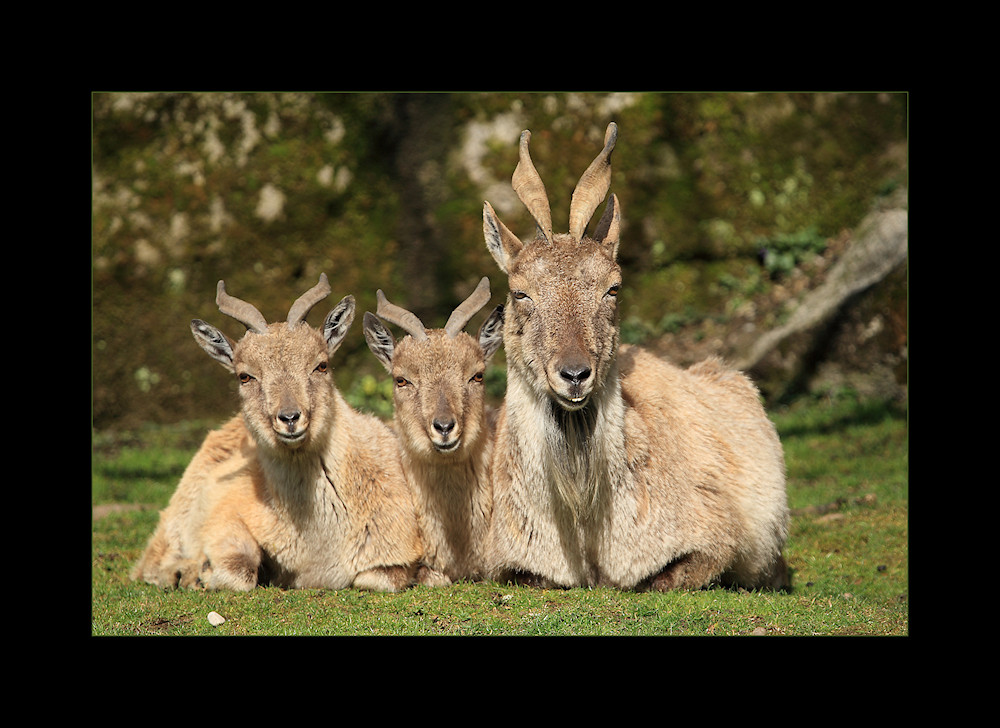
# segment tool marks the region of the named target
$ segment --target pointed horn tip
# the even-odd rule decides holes
[[[215,301],[216,305],[221,309],[225,304],[225,300],[231,297],[226,290],[224,280],[220,279],[217,284],[217,291]]]
[[[604,149],[607,150],[607,154],[609,155],[616,145],[617,139],[617,124],[614,122],[610,122],[607,128],[604,141]]]
[[[523,130],[519,138],[519,155],[522,159],[526,157],[530,158],[529,145],[531,137],[531,132],[528,130]]]
[[[323,297],[329,296],[332,290],[327,277],[325,273],[320,273],[319,280],[315,288],[317,294],[322,294]]]

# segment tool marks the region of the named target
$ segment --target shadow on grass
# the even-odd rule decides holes
[[[794,437],[821,434],[834,434],[848,430],[853,427],[875,425],[888,421],[907,421],[907,403],[894,400],[864,400],[844,399],[825,405],[817,403],[797,404],[784,413],[778,414],[775,419],[781,437]]]

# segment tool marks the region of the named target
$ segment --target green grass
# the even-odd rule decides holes
[[[396,596],[352,590],[284,590],[267,586],[246,594],[164,590],[130,581],[128,575],[193,452],[212,422],[149,428],[133,433],[95,433],[93,440],[92,634],[96,636],[156,635],[465,636],[674,636],[773,635],[908,636],[908,437],[905,411],[887,403],[858,401],[851,397],[803,402],[772,413],[785,446],[792,527],[785,553],[795,578],[791,593],[760,593],[720,589],[660,594],[637,594],[607,589],[542,590],[489,583],[459,584],[443,589],[416,587]],[[213,610],[227,619],[215,628],[206,617]]]

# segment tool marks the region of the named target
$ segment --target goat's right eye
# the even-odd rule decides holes
[[[395,384],[397,388],[401,388],[406,386],[410,383],[405,378],[401,377],[395,377]]]
[[[530,300],[529,296],[525,292],[521,291],[512,291],[512,295],[515,300]]]
[[[241,384],[246,384],[253,380],[254,378],[246,372],[243,372],[238,375],[238,378]]]

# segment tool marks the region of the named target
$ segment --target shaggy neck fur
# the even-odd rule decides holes
[[[604,384],[595,390],[586,406],[580,410],[572,412],[564,410],[547,395],[533,392],[530,387],[520,386],[516,376],[512,381],[512,389],[520,394],[508,406],[508,414],[517,420],[512,425],[524,453],[533,453],[544,473],[554,502],[565,507],[575,523],[595,521],[605,507],[618,476],[619,465],[624,462],[624,409],[617,367],[613,365]]]
[[[343,419],[341,413],[346,404],[335,390],[330,407],[330,414],[319,430],[311,433],[309,443],[298,449],[291,449],[280,446],[258,446],[258,459],[274,506],[302,528],[330,507],[331,500],[326,490],[333,488],[333,504],[338,502],[332,464],[337,461],[336,444],[338,440],[336,431],[337,423]]]
[[[492,504],[492,492],[489,480],[489,466],[492,455],[492,437],[484,416],[477,439],[464,443],[458,452],[449,454],[432,453],[427,456],[402,448],[404,467],[412,484],[419,518],[425,537],[425,544],[431,565],[442,568],[450,577],[478,576],[483,568],[479,547],[486,536]]]

